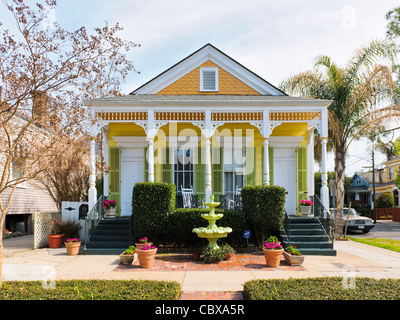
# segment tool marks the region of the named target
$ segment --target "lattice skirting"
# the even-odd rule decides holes
[[[34,249],[40,248],[48,246],[48,241],[46,236],[51,233],[52,223],[53,219],[61,220],[62,216],[61,210],[54,212],[38,212],[34,213]]]

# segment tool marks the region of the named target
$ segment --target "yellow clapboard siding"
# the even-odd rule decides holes
[[[177,95],[212,94],[235,95],[260,95],[260,93],[241,81],[231,74],[211,61],[209,60],[188,73],[157,93],[160,95]],[[200,92],[200,67],[218,67],[218,92]]]

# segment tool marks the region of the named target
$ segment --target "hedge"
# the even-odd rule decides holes
[[[284,219],[284,209],[286,196],[286,192],[284,188],[279,186],[256,186],[244,186],[241,193],[242,197],[242,209],[246,218],[255,230],[257,241],[260,245],[264,241],[267,236],[279,232],[279,229],[282,228]]]
[[[392,194],[388,192],[386,192],[381,194],[380,194],[376,200],[376,207],[379,208],[392,208],[395,206],[394,202],[394,198]]]
[[[176,282],[168,281],[132,280],[69,280],[67,281],[56,281],[54,289],[44,288],[42,281],[4,281],[0,291],[0,300],[173,300],[178,299],[180,292],[180,284]]]
[[[251,300],[398,300],[400,295],[400,279],[387,279],[355,278],[353,283],[348,280],[345,283],[343,277],[321,277],[319,278],[291,279],[286,280],[280,279],[276,279],[264,280],[266,279],[252,280],[244,283],[244,295],[246,299]]]
[[[157,242],[161,236],[165,231],[168,215],[175,207],[176,188],[175,185],[166,183],[155,183],[145,182],[143,183],[136,183],[133,189],[132,198],[133,229],[136,237],[139,238],[145,236],[150,237],[153,241]]]

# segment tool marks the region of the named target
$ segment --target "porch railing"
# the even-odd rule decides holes
[[[313,203],[312,209],[314,216],[314,217],[318,218],[319,222],[324,229],[328,237],[331,242],[334,242],[335,236],[335,222],[333,218],[331,216],[328,209],[323,205],[321,201],[317,195],[310,196],[310,198]]]
[[[91,235],[101,219],[104,217],[104,209],[102,205],[104,200],[104,196],[102,195],[101,195],[93,207],[89,212],[85,218],[85,246],[90,239]]]
[[[283,226],[287,240],[288,244],[289,247],[291,245],[290,238],[290,229],[291,229],[290,225],[290,221],[289,214],[288,216],[286,209],[285,212]]]

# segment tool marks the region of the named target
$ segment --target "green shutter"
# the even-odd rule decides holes
[[[121,175],[120,171],[121,165],[121,148],[117,147],[110,147],[109,152],[109,165],[111,168],[109,174],[109,194],[108,199],[117,201],[117,207],[116,211],[117,215],[120,215],[121,207]]]
[[[269,175],[270,185],[274,185],[274,149],[273,147],[269,147],[268,151],[269,157],[268,155],[269,161]]]
[[[167,146],[167,148],[163,148],[162,161],[162,176],[161,178],[163,183],[173,183],[172,166],[171,156],[170,154],[170,150]]]
[[[205,199],[205,171],[206,167],[204,162],[203,164],[201,157],[203,151],[204,153],[204,149],[200,147],[197,147],[195,157],[197,157],[197,163],[194,164],[194,189],[195,195],[197,195],[199,202],[201,199]]]
[[[247,147],[245,150],[245,156],[246,158],[245,163],[246,167],[245,174],[246,174],[245,179],[245,184],[251,186],[256,184],[256,163],[255,148],[253,147]]]
[[[221,197],[223,194],[223,148],[213,148],[212,151],[212,191],[214,195],[214,196],[219,196]],[[215,199],[220,199],[218,197]]]
[[[305,147],[299,147],[296,149],[297,167],[297,198],[298,210],[300,210],[299,207],[300,200],[303,200],[308,199],[308,183],[307,160],[307,148]]]

